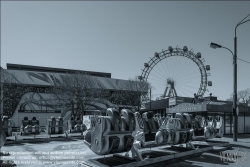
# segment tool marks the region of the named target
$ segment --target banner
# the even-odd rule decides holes
[[[18,112],[23,113],[61,113],[61,111],[59,110],[18,110]]]

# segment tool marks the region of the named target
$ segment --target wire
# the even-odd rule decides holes
[[[237,58],[238,59],[242,61],[250,64],[250,62]]]

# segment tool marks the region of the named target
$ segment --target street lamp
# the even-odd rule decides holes
[[[234,126],[233,131],[233,140],[236,141],[237,141],[238,127],[238,116],[236,112],[237,106],[238,106],[237,101],[237,43],[236,30],[238,26],[247,22],[250,21],[250,19],[244,21],[250,14],[248,15],[236,25],[235,29],[234,46],[234,55],[233,52],[231,50],[225,47],[222,47],[222,46],[215,43],[211,43],[210,46],[210,47],[214,49],[219,48],[224,48],[228,50],[232,53],[233,57],[234,71],[234,77],[233,81],[234,85],[233,98],[233,118],[234,116],[233,123]]]
[[[209,46],[214,49],[219,48],[223,47],[222,46],[215,43],[210,43],[210,45]]]
[[[233,52],[229,49],[218,44],[214,43],[210,43],[210,45],[209,46],[214,49],[219,48],[223,48],[229,50],[233,56],[234,56]]]

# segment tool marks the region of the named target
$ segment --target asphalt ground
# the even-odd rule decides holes
[[[40,167],[44,166],[55,167],[82,167],[89,166],[84,164],[91,164],[89,160],[91,159],[101,157],[94,153],[83,143],[83,139],[74,139],[72,140],[67,140],[44,142],[31,143],[28,142],[24,143],[4,145],[1,149],[1,162],[3,162],[0,167],[9,167],[13,166],[28,167]],[[250,167],[250,134],[246,134],[244,135],[238,135],[238,142],[233,142],[232,136],[225,136],[222,138],[216,138],[211,140],[216,141],[221,141],[230,142],[232,147],[228,149],[221,148],[219,147],[212,151],[203,153],[201,155],[194,157],[186,157],[182,159],[166,161],[164,166],[173,167],[184,167],[189,166],[204,167],[225,167],[234,166]],[[82,163],[82,165],[77,164],[80,162]],[[10,163],[14,161],[14,164]]]
[[[211,140],[216,141],[223,141],[228,142],[230,143],[232,147],[228,149],[218,148],[215,147],[215,150],[201,154],[200,156],[187,158],[188,159],[177,161],[179,162],[169,162],[168,167],[185,167],[189,166],[202,167],[237,167],[235,166],[244,167],[250,167],[250,136],[249,134],[245,134],[243,135],[239,135],[238,138],[237,142],[233,142],[233,136],[231,135],[225,136],[221,138],[216,138]],[[230,158],[226,158],[228,154]],[[223,153],[225,153],[225,156],[223,156]]]
[[[233,136],[231,135],[225,136],[222,138],[216,138],[212,140],[215,141],[223,141],[228,142],[232,145],[231,149],[224,150],[220,150],[220,149],[214,151],[208,152],[206,152],[201,155],[200,156],[191,158],[181,161],[167,165],[169,167],[184,167],[188,166],[205,167],[225,167],[229,166],[250,167],[250,134],[245,134],[243,135],[239,135],[238,138],[237,142],[233,142]],[[232,157],[229,155],[236,155],[236,157]],[[226,156],[222,156],[224,151]],[[230,158],[226,158],[227,156],[228,154]],[[224,159],[222,158],[225,157]]]

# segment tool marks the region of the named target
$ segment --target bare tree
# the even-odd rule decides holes
[[[150,86],[149,87],[149,83],[146,82],[141,80],[140,81],[137,77],[133,79],[129,79],[127,83],[120,88],[121,90],[117,92],[116,91],[115,98],[113,95],[113,99],[119,103],[120,101],[120,104],[124,104],[131,107],[131,108],[135,110],[140,111],[141,105],[149,101],[148,91]]]
[[[237,99],[239,102],[243,102],[242,103],[247,105],[250,104],[250,88],[245,89],[240,91],[238,91],[237,95]],[[232,101],[233,101],[233,93],[231,94],[229,99],[227,99],[225,100]]]
[[[94,104],[101,101],[100,100],[102,95],[103,89],[103,85],[94,77],[84,73],[78,72],[75,73],[62,75],[61,80],[54,85],[52,92],[52,96],[54,107],[69,110],[71,109],[71,116],[78,117],[82,118],[83,112],[89,108],[91,106],[99,107]]]
[[[9,117],[11,117],[14,111],[14,108],[18,103],[21,98],[24,94],[29,88],[30,87],[26,85],[22,83],[22,82],[17,76],[14,72],[11,72],[5,69],[1,68],[0,70],[1,86],[1,95],[0,99],[1,109],[1,113]],[[4,112],[2,112],[3,110],[4,108]]]
[[[250,103],[250,89],[248,88],[243,90],[242,90],[238,92],[238,96],[240,101],[244,104],[246,104],[246,105]]]
[[[2,116],[7,116],[10,118],[15,110],[14,110],[13,106],[15,106],[16,105],[18,100],[21,99],[21,98],[24,93],[24,89],[28,87],[20,83],[20,81],[14,72],[10,72],[6,69],[3,69],[1,66],[0,68],[0,111],[0,124],[1,128],[0,129],[0,134],[2,131]],[[14,126],[14,122],[12,122],[12,126]]]
[[[1,92],[0,103],[1,105],[2,106],[3,102],[7,100],[13,100],[7,96],[6,95],[8,94],[12,96],[13,94],[14,96],[14,94],[19,92],[19,89],[17,92],[15,89],[15,93],[12,89],[9,88],[13,86],[13,85],[17,85],[19,82],[19,81],[14,73],[11,73],[1,67],[0,68],[1,87]],[[2,111],[2,107],[1,106],[1,108]]]

